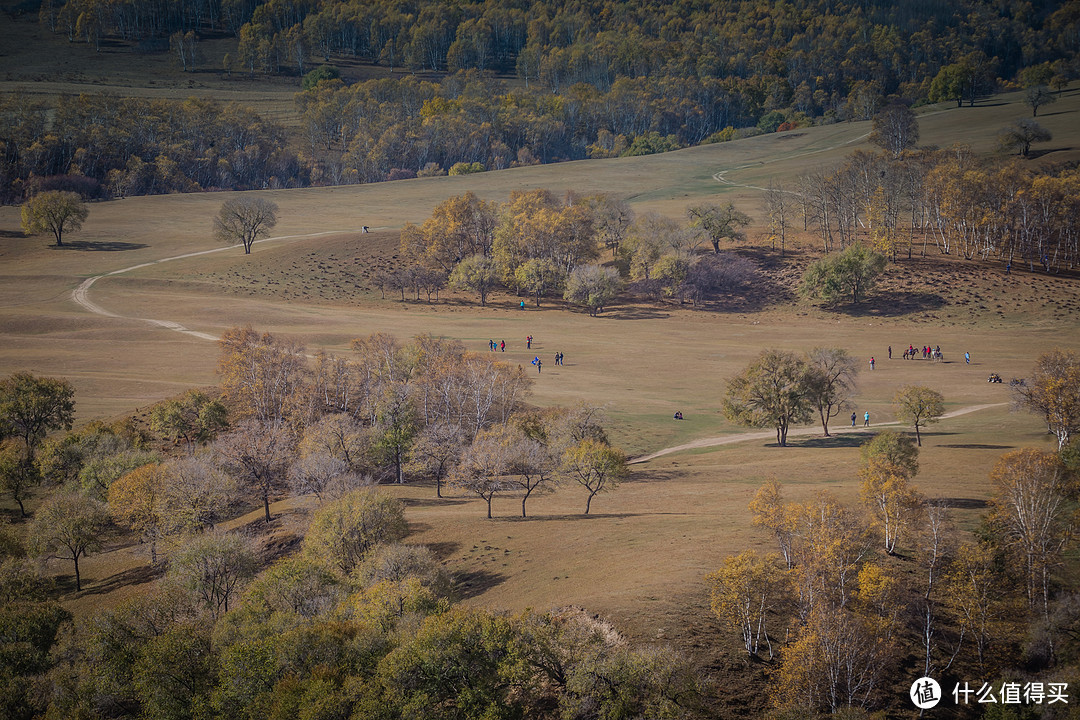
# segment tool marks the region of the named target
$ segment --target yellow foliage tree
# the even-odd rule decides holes
[[[778,563],[780,558],[775,553],[762,557],[751,549],[736,555],[726,557],[723,568],[705,577],[710,584],[710,598],[712,611],[721,621],[739,630],[747,653],[755,656],[759,651],[761,641],[765,640],[770,660],[775,654],[767,628],[768,616],[782,607],[788,598],[790,586],[788,573]]]

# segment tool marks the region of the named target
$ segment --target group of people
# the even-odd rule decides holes
[[[506,348],[506,344],[505,340],[497,341],[490,339],[488,344],[490,352],[496,352],[498,351],[505,352]],[[557,351],[554,355],[554,364],[560,366],[564,366],[564,353]],[[542,360],[537,356],[534,357],[530,364],[536,367],[538,372],[542,372]],[[529,334],[526,338],[526,349],[532,349],[533,336]]]
[[[917,348],[910,344],[907,349],[904,350],[903,359],[917,359],[920,355],[924,359],[943,360],[943,354],[939,346],[932,347],[928,345]],[[892,350],[890,345],[889,350],[889,357],[892,358]]]

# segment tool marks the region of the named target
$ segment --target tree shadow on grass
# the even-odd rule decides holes
[[[407,507],[421,507],[444,506],[456,506],[472,502],[472,499],[450,498],[445,497],[441,498],[435,497],[429,498],[402,498],[402,502]]]
[[[142,249],[148,247],[146,244],[117,241],[69,241],[58,247],[54,244],[49,246],[49,250],[96,251],[115,252]]]
[[[835,434],[828,437],[806,437],[788,441],[788,447],[794,447],[814,449],[823,448],[845,448],[858,447],[865,443],[870,437],[866,433],[848,434]]]
[[[165,574],[165,563],[161,563],[157,566],[152,566],[147,563],[115,574],[89,587],[84,583],[83,595],[102,595],[110,593],[122,587],[141,585],[157,580]],[[75,591],[74,574],[57,577],[57,584],[66,593]]]
[[[1016,445],[1005,445],[987,444],[973,443],[971,444],[944,444],[937,446],[944,448],[969,449],[986,449],[1001,450],[1014,449]]]
[[[0,230],[0,238],[23,238],[30,237],[23,232],[19,231],[4,230]]]
[[[943,503],[948,509],[969,509],[974,510],[985,509],[988,505],[986,500],[971,498],[940,498],[939,501]]]
[[[461,543],[454,541],[441,541],[425,543],[434,556],[441,559],[448,559],[460,549]]]
[[[943,308],[947,303],[946,299],[936,293],[922,292],[882,291],[875,294],[858,304],[849,303],[835,305],[830,308],[834,312],[855,317],[894,317]]]
[[[504,582],[507,578],[502,574],[480,569],[468,572],[460,573],[455,577],[454,587],[459,598],[464,600],[476,597]]]

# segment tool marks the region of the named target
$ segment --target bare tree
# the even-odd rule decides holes
[[[873,117],[872,128],[868,141],[884,149],[894,157],[898,157],[903,151],[915,145],[919,138],[919,130],[917,118],[909,106],[902,103],[891,103],[881,110]]]
[[[783,188],[784,187],[771,178],[769,184],[764,194],[764,204],[766,215],[768,219],[768,230],[770,238],[779,242],[782,257],[785,252],[786,235],[790,226],[791,213],[795,208],[796,200],[791,197],[791,193]]]
[[[270,231],[277,223],[278,205],[264,198],[242,197],[228,200],[223,203],[213,224],[215,238],[226,244],[243,244],[245,254],[250,254],[252,244],[257,240],[268,236]]]
[[[817,410],[821,419],[824,436],[829,437],[828,425],[830,418],[834,417],[847,407],[849,399],[856,392],[856,382],[859,365],[855,359],[849,356],[845,350],[838,348],[816,347],[807,354],[807,361],[809,368],[807,387],[811,403]]]
[[[1026,157],[1029,153],[1031,144],[1038,142],[1046,142],[1052,139],[1051,133],[1032,119],[1021,119],[999,131],[998,136],[999,145],[1003,151],[1017,150],[1020,155]]]
[[[278,423],[265,423],[257,421],[248,421],[239,425],[234,432],[222,437],[216,446],[224,468],[228,473],[257,494],[263,500],[266,523],[271,522],[270,497],[281,490],[285,479],[288,459],[293,451],[294,441],[288,430]]]

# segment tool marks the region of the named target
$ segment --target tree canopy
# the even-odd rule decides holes
[[[228,200],[224,202],[213,222],[214,237],[225,244],[243,244],[245,254],[250,254],[252,245],[255,241],[269,236],[270,230],[276,225],[278,208],[276,204],[264,198],[254,197],[242,197]]]
[[[78,193],[67,191],[46,191],[28,199],[22,206],[21,214],[22,226],[26,234],[52,233],[58,246],[62,246],[63,233],[81,229],[83,222],[87,219],[89,212]]]

